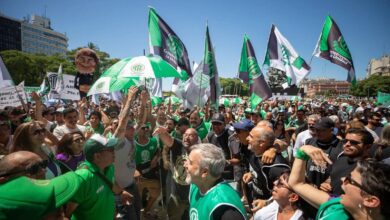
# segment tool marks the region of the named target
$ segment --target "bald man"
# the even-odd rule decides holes
[[[271,198],[272,194],[273,182],[278,179],[281,174],[290,168],[287,161],[281,154],[277,152],[275,157],[271,164],[266,164],[262,162],[262,157],[264,153],[268,150],[273,147],[275,139],[274,131],[270,128],[265,126],[260,126],[252,129],[247,138],[249,144],[247,148],[253,152],[249,160],[250,168],[251,172],[245,173],[243,177],[243,181],[248,187],[249,191],[249,197],[247,191],[248,202],[251,203],[251,200],[261,199],[264,200]],[[254,212],[258,210],[257,204],[255,202],[254,206],[256,206],[251,210]]]

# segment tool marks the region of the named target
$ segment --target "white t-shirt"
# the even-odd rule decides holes
[[[304,145],[306,140],[313,137],[311,134],[309,129],[307,130],[306,130],[298,134],[296,140],[293,150],[293,154],[294,156],[296,155],[296,151],[301,147]]]
[[[256,212],[253,219],[256,220],[277,220],[277,215],[279,207],[278,203],[275,201],[273,201],[273,202]],[[294,214],[290,219],[291,220],[298,220],[303,219],[302,214],[303,214],[301,210],[297,209]]]
[[[85,126],[79,125],[77,123],[76,128],[72,129],[68,128],[65,123],[64,125],[58,126],[54,129],[53,133],[55,137],[59,140],[66,134],[67,134],[79,131],[83,133],[84,134],[86,129]]]
[[[134,183],[134,174],[136,169],[136,165],[134,157],[135,149],[135,145],[134,141],[130,141],[126,138],[124,138],[115,148],[115,160],[114,164],[115,166],[115,178],[120,187],[124,188]]]

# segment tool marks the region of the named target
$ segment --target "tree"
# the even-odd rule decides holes
[[[362,97],[369,96],[371,97],[376,95],[378,91],[388,93],[390,93],[390,76],[385,76],[373,75],[375,76],[371,76],[368,78],[357,82],[357,83],[355,87],[351,87],[350,92],[351,95]]]
[[[242,83],[239,79],[235,78],[226,78],[220,77],[221,88],[223,89],[222,94],[227,94],[243,96],[249,96],[249,88],[247,84]]]

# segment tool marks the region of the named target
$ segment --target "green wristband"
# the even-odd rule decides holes
[[[298,149],[296,153],[295,158],[307,161],[307,160],[311,159],[310,158],[305,152],[300,149]]]

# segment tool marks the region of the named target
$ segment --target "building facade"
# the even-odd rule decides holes
[[[328,79],[324,78],[320,79],[309,79],[305,80],[301,83],[304,88],[307,97],[312,97],[316,95],[333,94],[347,94],[349,93],[350,83],[346,81],[340,81],[333,79]]]
[[[68,39],[66,35],[52,30],[49,19],[41,16],[33,15],[29,21],[23,21],[21,25],[22,27],[21,31],[22,41],[22,51],[33,53],[42,53],[48,55],[60,54],[65,55],[67,50],[68,44]]]
[[[9,50],[20,50],[22,49],[21,34],[21,21],[8,17],[2,14],[0,14],[0,51]]]
[[[367,77],[369,77],[373,75],[388,76],[390,76],[390,56],[388,55],[386,55],[378,59],[371,59],[371,60],[368,65],[367,70]]]
[[[5,45],[3,50],[13,49],[20,50],[25,52],[34,53],[39,53],[49,55],[59,54],[64,55],[66,54],[68,45],[68,39],[66,35],[62,33],[56,31],[51,28],[50,19],[41,16],[33,15],[28,19],[25,19],[21,21],[14,19],[9,18],[3,15],[0,15],[1,20],[1,30],[5,29],[7,32],[12,34],[14,43],[13,44],[9,42],[11,37],[9,37],[10,34],[6,35],[6,38],[3,38],[3,31],[1,31],[0,40],[0,45]],[[17,42],[19,42],[18,46],[10,47],[5,47],[8,45],[17,45]],[[17,32],[16,30],[20,30]]]

